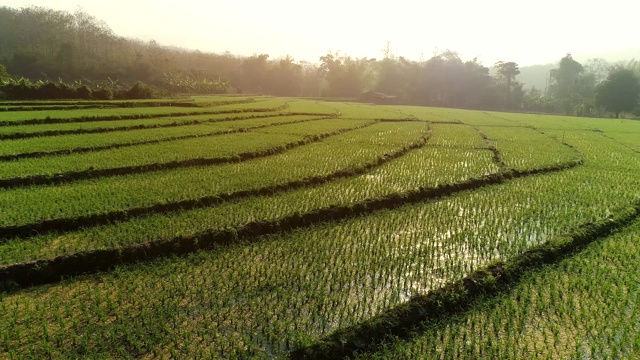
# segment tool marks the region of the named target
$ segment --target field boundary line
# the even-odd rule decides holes
[[[309,116],[323,116],[329,118],[334,118],[333,114],[288,112],[284,113],[273,112],[263,115],[238,116],[219,119],[194,120],[181,122],[176,121],[166,124],[146,124],[111,127],[106,127],[87,129],[51,130],[27,133],[20,132],[4,134],[0,134],[0,140],[15,140],[32,138],[37,137],[51,137],[65,135],[76,135],[102,133],[121,131],[139,130],[165,128],[188,126],[225,122],[275,117],[300,116],[308,115]]]
[[[150,172],[171,170],[180,168],[184,168],[204,166],[212,166],[224,164],[237,163],[271,156],[283,153],[294,148],[317,142],[329,137],[356,130],[379,123],[375,121],[363,125],[316,135],[304,135],[302,140],[295,141],[263,150],[245,152],[222,157],[208,158],[194,158],[163,163],[154,163],[150,164],[93,170],[88,170],[48,175],[38,175],[26,177],[5,179],[0,179],[0,189],[7,189],[19,187],[42,185],[53,185],[93,179],[117,176],[140,174]],[[2,237],[3,228],[0,228],[0,237]]]
[[[17,289],[35,285],[56,282],[72,276],[110,270],[119,265],[146,262],[165,257],[183,255],[220,246],[254,241],[260,236],[290,231],[295,229],[311,227],[322,223],[339,221],[366,215],[381,210],[398,208],[405,205],[425,202],[449,196],[463,191],[472,190],[491,185],[500,184],[512,179],[566,170],[581,165],[581,160],[547,167],[524,171],[511,170],[457,183],[393,194],[379,198],[367,200],[360,202],[318,209],[302,214],[295,214],[271,221],[253,221],[237,227],[215,230],[188,237],[180,237],[113,249],[96,250],[44,260],[8,265],[0,268],[0,289]],[[55,231],[55,226],[49,230]],[[75,224],[79,228],[83,225]]]
[[[471,126],[478,134],[482,139],[488,149],[492,152],[493,156],[492,160],[498,167],[500,169],[503,171],[508,168],[507,167],[502,158],[502,154],[495,146],[491,144],[492,139],[490,138],[476,126]]]
[[[539,269],[546,265],[550,265],[585,248],[592,243],[627,227],[640,218],[640,202],[636,202],[623,208],[612,216],[593,222],[583,224],[562,235],[554,237],[547,242],[506,260],[496,262],[477,270],[460,280],[447,284],[424,295],[414,296],[407,302],[391,308],[374,317],[357,324],[339,329],[309,346],[290,352],[289,359],[330,359],[347,358],[356,354],[368,353],[380,350],[387,339],[410,339],[425,326],[469,310],[475,301],[505,292],[522,279],[525,274]]]
[[[157,139],[125,143],[117,143],[108,145],[91,147],[81,147],[69,149],[15,154],[11,155],[0,155],[0,161],[12,161],[22,159],[66,155],[107,150],[166,142],[189,139],[222,135],[252,131],[253,130],[284,125],[293,124],[317,120],[328,119],[332,117],[319,117],[315,118],[305,119],[287,122],[285,121],[268,124],[224,130],[220,130],[207,133],[176,136]]]
[[[50,111],[62,110],[91,109],[104,108],[130,108],[153,107],[189,107],[194,108],[203,107],[191,99],[176,99],[176,101],[140,101],[142,102],[112,100],[112,102],[104,101],[93,101],[89,100],[83,103],[79,101],[73,102],[48,102],[48,100],[25,102],[0,102],[0,107],[12,108],[7,110],[0,110],[0,113],[7,112],[52,110]],[[212,107],[237,104],[241,104],[257,102],[254,98],[235,101],[221,101],[207,102],[207,107]]]
[[[599,131],[594,131],[600,133],[600,135],[612,141],[621,146],[625,147],[635,153],[640,153],[640,150],[639,150],[632,146],[618,140],[605,133],[604,131],[598,130]]]
[[[21,120],[6,120],[0,121],[0,126],[21,126],[26,125],[49,124],[82,123],[88,122],[105,121],[131,120],[160,118],[205,115],[230,114],[236,114],[250,112],[269,112],[280,111],[288,108],[288,102],[278,107],[266,108],[258,108],[236,109],[216,111],[186,112],[181,112],[162,114],[148,114],[126,115],[85,116],[74,118],[52,118]]]
[[[106,213],[73,218],[63,218],[41,221],[41,222],[16,226],[0,227],[0,244],[13,237],[28,237],[34,234],[39,234],[51,232],[65,232],[74,231],[84,227],[104,225],[117,221],[124,221],[133,217],[146,216],[158,213],[166,213],[210,207],[226,202],[230,202],[254,196],[266,196],[329,182],[337,179],[355,176],[366,173],[390,161],[398,158],[415,149],[424,147],[430,135],[430,129],[418,140],[394,152],[389,153],[361,166],[344,168],[323,176],[315,176],[280,184],[268,186],[250,190],[242,190],[230,193],[225,193],[193,199],[154,205]]]

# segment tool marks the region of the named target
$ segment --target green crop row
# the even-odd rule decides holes
[[[54,137],[50,137],[9,140],[0,142],[0,158],[17,157],[27,157],[22,155],[26,154],[60,152],[65,151],[72,153],[80,149],[104,148],[110,146],[115,147],[155,141],[169,141],[177,138],[207,136],[211,134],[218,134],[239,129],[249,129],[264,126],[305,120],[320,119],[319,115],[295,115],[293,116],[274,116],[232,121],[224,121],[198,124],[191,126],[187,126],[164,128],[138,129],[105,133],[62,135]]]
[[[413,191],[419,188],[431,188],[446,184],[451,184],[497,172],[498,168],[492,161],[490,151],[470,149],[466,151],[453,149],[427,147],[414,150],[400,158],[389,162],[364,174],[320,185],[262,197],[253,198],[202,209],[198,209],[171,214],[156,214],[110,225],[91,228],[69,233],[41,235],[28,239],[15,239],[0,246],[0,263],[7,264],[44,258],[101,248],[123,247],[160,240],[168,240],[179,237],[188,237],[213,230],[240,226],[249,221],[271,221],[298,213],[302,214],[317,209],[349,204],[399,193]],[[382,156],[389,151],[381,147],[377,156]],[[455,133],[446,133],[438,137],[455,137]]]
[[[472,127],[461,124],[438,124],[437,122],[432,125],[435,130],[432,137],[430,139],[430,145],[450,147],[481,148],[485,148],[488,146],[479,135],[478,131]]]
[[[607,132],[605,135],[613,139],[618,142],[627,146],[634,150],[635,152],[640,153],[640,128],[638,132]]]
[[[411,119],[413,116],[398,109],[390,109],[389,107],[373,106],[366,104],[347,103],[339,102],[325,102],[322,104],[338,113],[341,118],[350,119]]]
[[[0,113],[0,123],[4,126],[23,123],[39,123],[40,121],[65,122],[84,121],[106,119],[128,118],[159,116],[172,116],[172,114],[183,114],[196,115],[200,113],[241,112],[255,110],[267,110],[286,106],[285,100],[279,99],[267,99],[254,102],[235,104],[227,104],[213,107],[191,108],[174,107],[170,106],[160,107],[142,107],[75,110],[61,111],[56,111],[53,117],[51,111],[44,110],[38,111],[6,112]]]
[[[640,312],[637,305],[639,298],[638,280],[640,275],[636,267],[628,265],[640,262],[640,243],[638,237],[640,222],[600,242],[594,243],[583,252],[536,273],[530,274],[512,291],[492,301],[487,302],[453,320],[434,325],[415,335],[413,340],[397,341],[386,345],[385,349],[375,354],[368,354],[358,357],[364,359],[442,359],[463,358],[522,359],[526,358],[547,359],[571,358],[610,359],[630,359],[640,357]]]
[[[576,150],[549,136],[532,129],[524,127],[479,127],[480,131],[488,137],[490,143],[499,151],[501,159],[508,168],[512,168],[518,170],[528,170],[551,164],[558,164],[581,159],[581,154]]]
[[[396,193],[405,193],[421,188],[433,188],[446,184],[453,184],[473,178],[478,178],[498,172],[499,168],[492,160],[491,152],[485,150],[436,148],[427,147],[413,151],[406,155],[366,174],[324,185],[263,198],[245,200],[240,202],[184,212],[173,215],[159,214],[144,218],[137,218],[111,226],[89,229],[78,233],[59,235],[46,235],[25,241],[21,240],[11,241],[1,248],[6,262],[26,261],[48,256],[62,255],[104,247],[105,242],[111,247],[129,246],[159,240],[166,240],[182,236],[193,236],[198,233],[233,226],[239,226],[248,221],[269,221],[296,213],[303,213],[317,209],[363,201],[367,199],[384,197]],[[458,125],[436,125],[431,137],[448,144],[454,143],[459,136],[467,140],[472,134],[481,139],[476,130]],[[463,129],[462,133],[450,131]],[[41,246],[52,243],[56,246]]]
[[[277,155],[245,162],[215,166],[179,169],[127,176],[106,178],[79,182],[57,186],[20,188],[3,191],[0,200],[0,207],[13,210],[0,213],[0,222],[3,226],[27,224],[50,219],[74,217],[184,200],[279,184],[325,174],[374,160],[386,151],[390,152],[407,145],[421,137],[426,125],[422,123],[380,123],[369,127],[333,137]],[[339,124],[354,126],[352,121],[340,121]]]
[[[122,168],[183,161],[192,159],[229,157],[247,152],[262,151],[302,140],[305,135],[313,136],[364,125],[364,121],[341,121],[330,119],[302,123],[286,124],[274,126],[275,130],[263,129],[241,133],[226,134],[222,136],[190,138],[94,152],[28,159],[6,162],[0,162],[0,179],[27,178],[41,175],[48,176],[54,176],[60,174],[116,168]]]
[[[139,246],[152,250],[152,242],[203,238],[219,230],[231,236],[245,224],[284,223],[291,219],[308,219],[309,224],[280,233],[251,237],[244,233],[233,244],[182,257],[167,258],[17,292],[0,293],[0,358],[182,357],[187,358],[283,358],[292,350],[310,345],[345,327],[360,324],[417,296],[433,291],[497,260],[507,260],[581,224],[597,221],[614,209],[640,199],[640,159],[633,145],[638,122],[597,120],[412,107],[379,106],[286,99],[268,99],[288,103],[290,112],[339,113],[343,118],[384,119],[416,118],[430,122],[381,122],[271,156],[237,163],[78,181],[55,186],[0,189],[0,227],[0,232],[17,226],[30,230],[21,236],[0,239],[0,279],[8,280],[2,266],[40,259],[43,267],[56,256],[82,257],[90,252]],[[637,353],[633,319],[633,272],[622,271],[627,257],[611,261],[611,271],[621,276],[604,278],[606,267],[598,272],[605,292],[595,293],[586,279],[579,286],[562,276],[535,282],[502,312],[481,309],[461,326],[434,327],[412,341],[394,343],[378,357],[529,357],[633,357]],[[263,128],[247,133],[214,137],[228,144],[215,152],[261,147],[262,139],[299,138],[369,122],[337,119]],[[576,300],[566,298],[567,291],[582,285],[580,296],[600,301],[582,302],[586,320],[578,323],[569,313]],[[457,190],[410,200],[401,196],[473,181],[473,191]],[[362,209],[322,224],[310,217],[322,210]],[[615,325],[603,327],[595,312],[604,297],[614,300],[605,313]],[[160,138],[162,131],[141,130],[137,136],[123,131],[114,141],[130,141],[144,132]],[[67,228],[45,227],[56,220],[77,222]],[[573,318],[568,333],[556,324]],[[169,156],[189,156],[181,146]],[[166,132],[191,133],[185,128],[165,128]],[[635,251],[626,241],[616,252]],[[193,141],[203,153],[211,143]],[[260,123],[273,120],[245,120],[232,123]],[[537,309],[534,315],[520,312],[524,307]],[[103,165],[123,163],[104,158]],[[198,204],[202,198],[222,201]],[[385,206],[386,198],[402,200]],[[575,273],[588,273],[584,264]],[[41,148],[60,146],[51,141]],[[159,157],[165,146],[156,146]],[[429,144],[422,146],[430,132]]]
[[[48,124],[25,125],[0,127],[0,139],[17,139],[75,134],[101,133],[105,132],[160,128],[168,128],[219,122],[243,120],[275,116],[287,116],[290,114],[279,111],[272,112],[248,112],[240,114],[232,114],[228,113],[218,114],[192,115],[184,116],[126,120],[108,120],[91,122]]]
[[[84,355],[116,357],[126,353],[136,356],[150,356],[217,357],[282,355],[296,347],[306,345],[335,329],[359,322],[425,292],[457,279],[490,262],[508,258],[578,225],[598,218],[607,211],[637,198],[640,179],[637,174],[611,171],[587,164],[579,168],[549,175],[527,177],[434,201],[376,213],[347,221],[265,238],[246,246],[225,248],[180,259],[169,259],[142,266],[123,268],[112,273],[77,279],[46,288],[20,292],[2,297],[2,324],[6,324],[5,341],[13,351],[34,356],[61,356],[80,357]]]
[[[302,99],[297,99],[293,98],[288,100],[287,98],[288,110],[292,112],[325,114],[330,115],[334,115],[337,111],[325,102],[317,101]]]

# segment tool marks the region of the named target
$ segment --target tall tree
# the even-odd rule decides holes
[[[497,71],[498,77],[505,81],[506,92],[505,97],[505,104],[508,109],[512,107],[511,95],[512,91],[512,84],[518,74],[521,74],[517,63],[513,62],[509,62],[499,61],[494,66]]]
[[[578,79],[585,69],[583,67],[579,62],[575,61],[570,53],[560,60],[558,68],[553,71],[551,76],[552,78],[551,91],[556,98],[563,99],[567,98],[575,91]]]
[[[268,65],[267,59],[269,58],[269,54],[263,54],[259,55],[254,55],[244,59],[242,63],[243,77],[242,85],[244,89],[246,89],[252,92],[262,93]]]
[[[301,65],[295,63],[293,58],[290,56],[286,56],[276,61],[271,63],[270,68],[267,74],[265,88],[269,94],[279,96],[300,96],[302,89],[302,69]]]
[[[370,86],[369,84],[372,74],[369,68],[371,60],[365,59],[353,59],[348,56],[340,56],[339,53],[328,53],[327,55],[320,57],[320,73],[323,75],[327,82],[326,96],[343,97],[359,97],[362,93],[364,89]]]
[[[596,102],[600,105],[604,106],[607,110],[614,112],[617,119],[622,111],[631,111],[635,109],[638,104],[640,93],[640,84],[633,71],[625,68],[618,67],[611,70],[606,80],[597,86],[596,91]]]

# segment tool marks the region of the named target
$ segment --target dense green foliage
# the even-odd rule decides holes
[[[364,358],[429,357],[435,353],[462,357],[631,356],[638,353],[632,328],[638,314],[628,311],[638,270],[622,265],[635,259],[629,250],[637,225],[540,274],[529,274],[513,291],[463,315],[449,305],[467,297],[466,290],[496,285],[485,269],[498,262],[509,264],[502,274],[524,273],[519,266],[537,254],[550,254],[579,237],[584,244],[596,239],[588,224],[603,224],[613,231],[624,226],[619,213],[640,199],[640,123],[630,120],[609,120],[404,106],[374,105],[279,98],[199,97],[184,102],[197,107],[179,109],[154,103],[120,108],[115,100],[98,106],[95,102],[0,103],[0,133],[13,136],[0,144],[0,208],[9,210],[0,213],[0,358],[62,358],[179,357],[192,358],[277,358],[335,348],[334,334],[347,343],[369,349]],[[429,294],[441,294],[442,306],[453,318],[441,317],[438,323],[427,322],[390,340],[388,330],[406,320],[399,314]],[[598,311],[604,293],[613,300],[605,306],[613,321],[607,324]],[[579,274],[591,274],[597,286],[579,279]],[[461,282],[465,276],[480,273],[476,283]],[[358,340],[361,328],[377,335]],[[568,311],[580,303],[579,321]],[[618,330],[619,336],[592,336]],[[419,312],[411,321],[423,322]]]
[[[611,71],[606,80],[597,86],[597,90],[596,102],[616,114],[618,118],[621,111],[632,111],[638,107],[638,102],[640,98],[640,83],[638,79],[630,69],[619,68]]]
[[[335,51],[319,55],[316,63],[297,61],[289,56],[273,59],[267,54],[258,54],[248,57],[236,56],[229,53],[217,54],[167,47],[153,41],[145,42],[119,37],[104,23],[81,10],[71,13],[35,7],[18,9],[0,7],[0,62],[13,77],[0,71],[0,80],[10,83],[4,86],[5,96],[17,98],[91,98],[95,99],[126,98],[146,98],[157,95],[148,84],[167,94],[189,93],[194,94],[245,93],[285,96],[325,97],[359,99],[368,102],[394,103],[476,109],[511,110],[572,114],[583,116],[604,116],[607,112],[595,101],[596,87],[606,78],[607,64],[601,59],[593,59],[582,65],[569,54],[561,59],[548,76],[548,88],[525,91],[518,77],[519,65],[506,59],[495,64],[493,71],[476,59],[464,60],[454,51],[445,50],[419,62],[395,55],[388,48],[382,59],[356,58]],[[624,66],[638,73],[637,61]]]
[[[492,301],[488,302],[448,323],[431,327],[410,341],[396,341],[387,345],[381,353],[361,355],[362,359],[406,359],[491,358],[512,359],[533,358],[538,359],[555,358],[613,358],[630,359],[640,357],[640,339],[637,331],[640,321],[637,304],[638,290],[637,286],[638,272],[629,265],[640,261],[640,251],[638,237],[640,230],[640,222],[636,222],[633,226],[605,241],[593,244],[585,252],[563,261],[555,266],[546,268],[539,274],[531,274],[511,292]]]

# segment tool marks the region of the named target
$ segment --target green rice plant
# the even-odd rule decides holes
[[[418,119],[435,123],[442,122],[446,123],[450,122],[455,123],[460,123],[462,122],[455,118],[455,110],[451,109],[445,109],[429,107],[415,106],[402,106],[401,111],[406,114]]]
[[[586,118],[571,116],[561,116],[557,115],[551,116],[535,114],[509,114],[491,113],[495,116],[503,118],[507,118],[515,122],[525,125],[552,130],[594,130],[619,133],[636,133],[640,132],[640,124],[637,120],[619,119]]]
[[[397,108],[393,108],[382,106],[375,106],[368,104],[355,103],[337,102],[324,102],[323,105],[334,110],[341,118],[350,119],[413,119],[412,115],[404,112]]]
[[[487,144],[483,140],[477,130],[470,126],[449,124],[438,124],[437,122],[433,124],[434,132],[430,140],[430,145],[438,146],[453,147],[476,148],[487,148]]]
[[[200,105],[216,104],[228,102],[237,102],[250,101],[255,102],[264,100],[269,98],[268,97],[252,96],[241,96],[219,95],[207,95],[203,96],[190,96],[188,99],[193,102]]]
[[[298,213],[302,214],[317,209],[360,202],[397,193],[404,193],[422,188],[430,188],[446,184],[450,184],[495,173],[499,170],[492,160],[490,151],[470,149],[466,151],[455,149],[424,147],[413,151],[403,157],[387,163],[365,174],[343,179],[320,185],[257,198],[253,198],[206,208],[180,212],[173,214],[157,214],[146,217],[134,218],[129,221],[62,234],[48,234],[27,239],[16,239],[0,245],[0,264],[39,259],[106,247],[110,248],[128,246],[159,240],[168,240],[173,238],[194,236],[199,233],[243,225],[249,221],[272,221]],[[448,132],[439,136],[442,140],[445,136],[456,137],[455,133]]]
[[[586,167],[550,175],[529,177],[423,204],[413,205],[343,222],[266,237],[246,246],[225,248],[184,258],[166,260],[67,282],[42,290],[25,291],[2,297],[2,323],[17,324],[7,330],[7,342],[24,353],[38,354],[46,343],[57,356],[74,356],[85,353],[101,356],[115,356],[125,350],[137,355],[164,356],[172,349],[182,356],[195,357],[200,351],[221,356],[266,356],[280,354],[311,342],[334,329],[353,324],[462,276],[491,262],[518,254],[572,227],[598,217],[607,210],[638,195],[632,187],[610,188],[597,172],[586,180]],[[41,330],[28,325],[31,318],[55,328],[69,342],[58,344],[43,337]],[[638,177],[627,177],[626,181],[638,185]],[[104,313],[104,319],[118,319],[105,323],[96,313]],[[592,185],[585,192],[583,182]],[[69,316],[65,316],[67,306],[71,307]],[[455,341],[448,346],[456,349]],[[186,344],[182,348],[171,344]]]
[[[42,137],[69,134],[100,133],[114,131],[122,131],[143,129],[166,128],[213,123],[228,121],[235,121],[276,116],[287,116],[290,114],[285,114],[279,111],[272,112],[248,112],[237,114],[233,113],[211,114],[168,117],[151,118],[145,119],[111,120],[69,123],[43,124],[8,126],[0,126],[0,138],[5,139],[18,139],[32,137]]]
[[[337,111],[325,102],[312,100],[302,99],[291,99],[287,101],[288,109],[286,110],[296,113],[308,113],[321,114],[334,115]]]
[[[164,116],[169,116],[176,113],[181,114],[213,113],[258,110],[267,110],[281,107],[286,105],[285,101],[281,99],[269,99],[266,100],[247,103],[220,105],[213,108],[183,108],[167,106],[165,107],[143,107],[121,108],[95,109],[60,111],[51,112],[46,110],[40,111],[4,112],[0,113],[0,122],[4,125],[9,125],[13,122],[18,123],[31,120],[62,119],[72,123],[75,120],[81,121],[89,119],[139,117]]]
[[[581,160],[582,156],[577,150],[562,143],[561,139],[554,138],[541,133],[533,129],[524,127],[485,127],[478,127],[488,138],[490,143],[497,149],[500,154],[501,159],[508,168],[519,170],[528,170],[544,166]]]
[[[113,149],[109,149],[102,151],[18,160],[7,162],[0,162],[0,179],[25,178],[40,176],[51,176],[68,173],[161,164],[200,159],[231,157],[242,153],[262,151],[300,141],[306,136],[315,136],[341,130],[355,128],[366,123],[361,121],[339,121],[331,120],[318,120],[302,123],[277,125],[272,129],[261,129],[249,132],[228,134],[212,137],[199,137]]]
[[[573,131],[569,132],[564,130],[547,130],[546,134],[556,139],[567,143],[579,149],[582,153],[585,161],[594,167],[609,169],[611,171],[624,171],[636,173],[640,164],[640,158],[634,150],[628,146],[614,139],[603,136],[597,132],[581,130]]]
[[[640,249],[637,235],[640,231],[640,221],[633,226],[600,242],[594,243],[584,251],[553,266],[545,268],[539,273],[531,273],[512,291],[496,299],[484,303],[471,311],[443,324],[436,324],[417,334],[413,340],[396,341],[378,353],[364,355],[360,358],[373,359],[458,358],[629,358],[640,357],[640,346],[637,329],[640,325],[640,315],[636,305],[638,301],[638,269],[627,264],[639,262]]]
[[[207,123],[202,123],[191,126],[184,126],[163,128],[139,129],[104,133],[61,135],[49,137],[8,140],[0,142],[0,158],[28,153],[41,153],[67,151],[71,153],[80,148],[97,148],[109,146],[135,145],[142,142],[170,140],[182,137],[195,137],[202,136],[240,129],[249,129],[262,126],[306,120],[319,119],[318,115],[298,115],[294,116],[275,116],[271,117]]]
[[[604,136],[610,137],[616,141],[629,147],[633,149],[637,152],[640,152],[640,126],[637,132],[610,132],[604,133]]]
[[[238,163],[163,171],[149,173],[89,180],[56,186],[19,188],[2,191],[0,198],[0,206],[11,211],[0,213],[0,226],[27,224],[49,219],[76,217],[153,205],[159,203],[166,203],[270,186],[332,173],[337,170],[352,167],[375,160],[383,154],[405,146],[420,138],[424,131],[425,125],[421,123],[380,123],[372,126],[333,137],[269,157]],[[349,121],[338,121],[342,126],[355,124]]]
[[[325,208],[363,203],[389,195],[485,177],[503,171],[493,156],[497,150],[508,167],[529,171],[527,176],[442,197],[305,228],[249,239],[236,246],[224,246],[188,256],[164,259],[12,293],[0,293],[0,357],[55,358],[173,357],[196,358],[281,358],[294,349],[310,344],[335,330],[362,322],[498,260],[508,259],[579,225],[601,219],[614,209],[640,198],[640,159],[630,146],[565,120],[565,125],[554,128],[553,117],[536,125],[526,123],[536,118],[446,109],[424,109],[425,113],[464,122],[481,130],[495,144],[493,151],[469,125],[432,124],[432,146],[420,147],[363,174],[203,208],[165,214],[160,213],[72,231],[8,239],[0,245],[0,263],[5,264],[139,244],[226,229],[231,236],[235,227],[254,221],[272,221]],[[504,309],[494,314],[485,309],[459,323],[446,323],[432,333],[419,334],[415,343],[392,343],[392,350],[374,356],[418,358],[432,356],[482,358],[575,357],[634,358],[637,335],[635,320],[634,272],[625,270],[635,248],[626,243],[616,249],[621,261],[604,256],[603,263],[590,263],[572,272],[585,277],[578,283],[567,280],[568,270],[533,283]],[[232,164],[90,180],[56,186],[0,190],[1,226],[42,223],[48,219],[71,218],[295,182],[373,163],[425,137],[426,124],[417,122],[383,122],[265,158]],[[547,174],[537,171],[580,158],[584,165]],[[590,124],[607,134],[620,127],[589,119]],[[342,110],[358,116],[367,106],[345,104]],[[362,116],[376,117],[395,110],[385,106]],[[293,126],[288,133],[300,136],[310,132]],[[518,150],[516,138],[532,136],[536,141],[523,139]],[[405,107],[398,111],[417,115]]]

